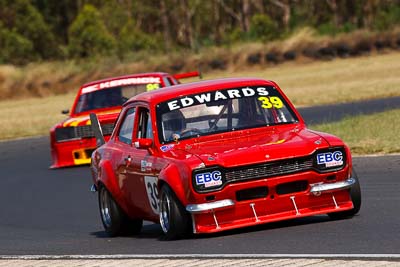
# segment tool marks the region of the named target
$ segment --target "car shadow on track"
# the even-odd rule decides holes
[[[129,237],[141,239],[141,238],[146,239],[160,239],[160,241],[163,237],[163,233],[160,225],[158,224],[144,224],[142,230],[139,234],[135,235],[128,235],[125,237]],[[98,232],[94,232],[90,233],[91,236],[95,236],[97,238],[103,238],[108,239],[111,237],[104,231],[96,231]]]

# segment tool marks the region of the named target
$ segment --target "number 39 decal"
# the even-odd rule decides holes
[[[157,182],[158,178],[156,177],[150,176],[146,176],[144,177],[146,190],[148,197],[149,203],[152,209],[155,214],[159,214],[159,199],[157,186]]]
[[[283,107],[283,103],[279,97],[272,96],[270,97],[259,97],[258,100],[262,102],[262,108],[267,109],[274,107],[275,108],[279,109]]]

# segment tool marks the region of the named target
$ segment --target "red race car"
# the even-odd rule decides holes
[[[360,185],[352,166],[350,150],[339,138],[332,135],[307,129],[302,118],[275,82],[255,78],[229,78],[176,85],[163,90],[157,90],[137,95],[125,103],[110,140],[105,143],[101,136],[94,115],[93,124],[100,146],[93,152],[91,166],[93,182],[92,191],[97,191],[101,218],[105,231],[112,236],[129,233],[137,233],[141,230],[143,220],[159,222],[167,239],[180,238],[189,233],[209,233],[277,221],[321,214],[327,214],[333,218],[351,217],[359,211],[361,203]]]
[[[104,135],[109,138],[113,130],[115,122],[121,110],[122,104],[131,97],[139,93],[177,84],[179,79],[196,76],[200,76],[199,72],[192,72],[173,75],[165,73],[157,72],[155,73],[144,73],[111,78],[92,82],[83,85],[79,90],[72,107],[71,111],[63,111],[64,115],[69,113],[69,118],[55,125],[50,131],[50,136],[52,164],[49,168],[54,168],[85,164],[89,164],[92,151],[96,148],[96,142],[90,124],[89,113],[94,112],[98,114]]]

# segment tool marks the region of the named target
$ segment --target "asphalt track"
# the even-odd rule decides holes
[[[276,254],[400,254],[400,156],[366,157],[355,158],[354,162],[361,181],[363,200],[362,208],[359,215],[351,219],[332,222],[327,216],[317,216],[247,228],[210,235],[202,235],[175,241],[164,241],[160,225],[147,223],[141,234],[134,237],[108,238],[103,231],[100,221],[97,204],[97,195],[88,192],[91,184],[90,173],[88,166],[49,170],[50,161],[48,136],[4,142],[0,142],[0,255],[169,255],[198,255],[245,254],[249,255]],[[300,111],[309,123],[337,120],[341,116],[352,115],[351,111],[343,113],[337,105],[325,109],[318,107]],[[395,104],[384,104],[394,100],[383,100],[375,106],[387,109],[400,108],[398,97]],[[366,105],[355,103],[347,108],[358,107],[353,112],[370,113],[364,110]],[[308,117],[306,110],[313,116]]]

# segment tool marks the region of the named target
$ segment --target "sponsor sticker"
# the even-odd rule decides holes
[[[222,183],[222,175],[220,171],[212,171],[214,172],[210,172],[200,173],[195,175],[196,183],[196,185],[204,185],[205,188],[221,185]]]
[[[214,102],[224,100],[234,99],[239,98],[255,96],[255,95],[260,96],[268,96],[269,92],[267,88],[263,87],[259,87],[255,88],[245,87],[246,88],[232,89],[222,91],[208,92],[190,96],[186,96],[183,98],[174,100],[167,102],[168,107],[169,111],[186,107],[194,105]]]
[[[335,152],[330,152],[317,154],[317,164],[320,165],[325,165],[325,167],[330,167],[339,166],[343,165],[343,155],[341,151],[333,151]]]
[[[152,167],[152,163],[150,162],[145,161],[147,160],[141,160],[141,170],[142,172],[146,172],[151,171]]]
[[[170,150],[174,147],[174,144],[167,144],[169,145],[164,145],[160,147],[160,148],[162,152],[166,152]]]
[[[101,89],[120,86],[136,84],[151,84],[152,89],[156,89],[156,88],[160,87],[157,85],[161,83],[160,77],[138,77],[136,78],[128,78],[120,79],[109,81],[104,82],[88,86],[82,88],[82,94],[91,92],[96,90]],[[148,86],[147,89],[149,89]]]

